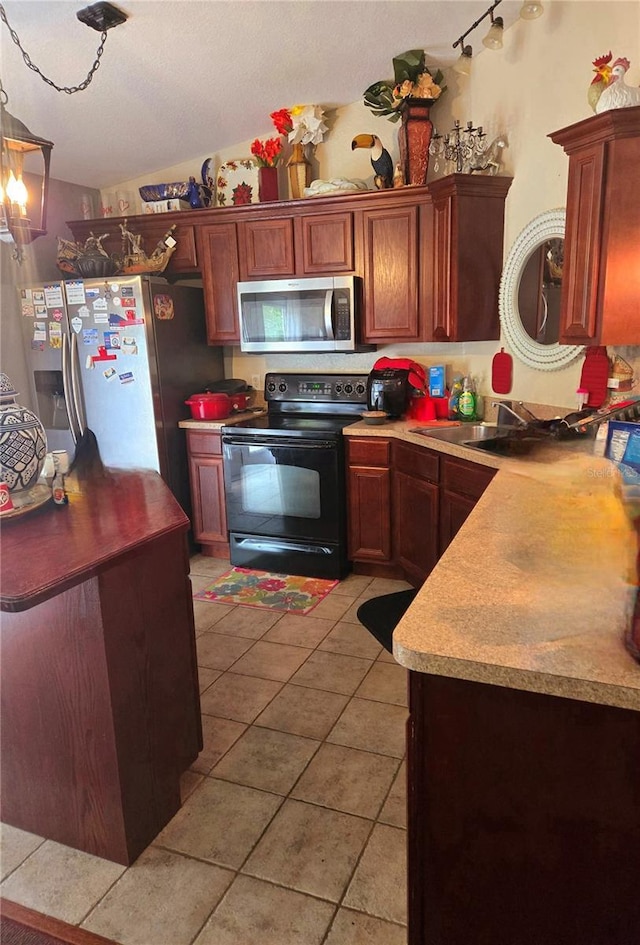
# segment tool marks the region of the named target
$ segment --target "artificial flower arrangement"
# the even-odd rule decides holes
[[[296,105],[289,109],[284,108],[270,114],[270,116],[279,134],[287,135],[289,143],[305,145],[309,144],[316,145],[322,142],[324,135],[328,129],[323,120],[324,110],[318,105]]]
[[[282,142],[280,138],[272,138],[265,141],[261,141],[256,138],[251,145],[251,152],[257,160],[259,166],[264,167],[276,167],[282,151]]]
[[[393,59],[394,80],[379,80],[367,88],[364,93],[364,104],[371,109],[376,116],[385,116],[391,121],[397,121],[401,113],[400,107],[403,101],[409,97],[425,99],[432,106],[447,88],[443,83],[444,76],[439,69],[433,75],[426,66],[424,50],[408,50]]]

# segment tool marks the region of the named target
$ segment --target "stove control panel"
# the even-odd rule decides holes
[[[366,404],[367,398],[367,374],[289,374],[267,373],[265,380],[265,397],[267,401],[304,402]]]

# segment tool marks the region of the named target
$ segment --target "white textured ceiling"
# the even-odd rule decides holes
[[[425,48],[429,66],[450,66],[459,54],[451,45],[491,4],[481,0],[192,0],[116,0],[116,5],[129,16],[127,22],[109,30],[101,64],[87,90],[70,95],[52,89],[26,65],[5,24],[0,22],[0,75],[9,100],[7,109],[38,135],[53,141],[52,177],[88,186],[102,188],[226,148],[254,137],[275,133],[268,116],[271,111],[300,102],[321,104],[327,109],[357,101],[366,87],[377,79],[392,78],[392,57],[410,48]],[[34,64],[58,85],[75,86],[84,80],[95,58],[101,34],[77,20],[76,13],[89,4],[59,0],[2,0],[8,19]],[[507,27],[518,14],[519,2],[505,0],[498,9]],[[478,51],[489,23],[488,17],[468,40]]]

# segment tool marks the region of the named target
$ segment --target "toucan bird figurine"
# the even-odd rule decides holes
[[[361,148],[366,148],[371,150],[371,162],[375,176],[375,184],[378,189],[390,188],[393,184],[393,175],[394,169],[392,160],[390,154],[383,146],[381,141],[378,136],[370,134],[360,134],[353,138],[351,145],[352,149]]]

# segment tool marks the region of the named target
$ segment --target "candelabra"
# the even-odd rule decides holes
[[[455,120],[454,127],[443,137],[435,129],[428,152],[436,158],[434,169],[439,171],[438,162],[441,157],[448,162],[455,162],[456,172],[469,172],[474,165],[479,163],[484,150],[484,140],[486,136],[481,125],[474,129],[472,121],[468,121],[464,130],[459,120]]]

